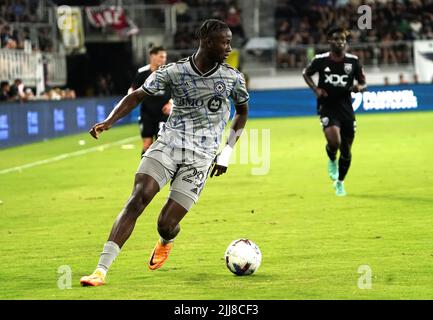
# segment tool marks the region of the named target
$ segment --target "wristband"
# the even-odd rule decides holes
[[[217,159],[217,165],[228,167],[228,166],[233,149],[230,145],[227,144],[223,149],[219,155]]]

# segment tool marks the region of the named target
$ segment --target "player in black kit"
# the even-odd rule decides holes
[[[321,54],[316,55],[309,65],[303,71],[303,76],[306,82],[317,96],[317,109],[327,142],[326,149],[329,158],[328,165],[328,172],[330,177],[334,182],[334,186],[337,196],[345,196],[344,180],[351,163],[351,148],[354,138],[356,127],[355,115],[352,106],[351,92],[363,92],[366,88],[366,83],[363,68],[360,63],[357,56],[346,53],[346,42],[348,34],[343,28],[334,27],[328,33],[328,41],[331,51]],[[314,73],[319,73],[319,78],[318,85],[315,84],[311,77]],[[337,153],[340,149],[340,156],[337,164]],[[358,81],[354,86],[354,79]]]
[[[161,127],[167,120],[171,110],[172,104],[170,92],[165,91],[161,91],[156,95],[146,97],[141,104],[140,109],[139,125],[142,139],[143,139],[143,145],[142,156],[153,142],[153,139],[156,138]],[[149,50],[149,64],[138,69],[137,73],[131,86],[128,92],[128,94],[141,87],[150,74],[161,66],[166,64],[167,58],[167,54],[165,50],[162,46],[155,46]]]

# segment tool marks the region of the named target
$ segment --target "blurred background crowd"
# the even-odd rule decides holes
[[[319,1],[306,0],[304,1],[280,0],[275,10],[275,20],[276,38],[278,42],[278,62],[281,67],[293,67],[305,65],[307,57],[304,52],[290,49],[300,45],[327,44],[325,30],[331,25],[339,25],[350,31],[350,43],[354,54],[358,55],[363,64],[371,60],[375,55],[374,51],[379,50],[378,54],[379,64],[396,64],[407,63],[411,57],[407,42],[419,39],[433,39],[433,1],[429,0],[395,1],[353,1],[347,0]],[[358,27],[359,15],[354,14],[362,4],[368,4],[372,13],[372,28],[363,30]]]
[[[272,68],[278,72],[298,72],[318,53],[328,50],[326,31],[332,25],[340,25],[349,31],[349,51],[359,56],[363,65],[377,67],[413,67],[413,40],[433,39],[433,0],[269,0],[98,0],[81,1],[41,0],[0,0],[0,61],[1,101],[16,101],[72,99],[76,97],[121,95],[125,94],[137,69],[147,63],[147,53],[149,41],[167,48],[169,61],[174,61],[192,53],[198,44],[195,34],[197,28],[204,19],[214,18],[226,21],[233,33],[232,47],[240,52],[235,66],[242,69],[244,60],[248,63],[248,54],[252,53],[251,64],[259,70]],[[81,16],[76,25],[76,33],[67,38],[58,27],[59,11],[61,4],[78,8]],[[372,13],[371,28],[359,29],[359,15],[356,10],[362,5],[368,5]],[[38,80],[28,77],[33,62],[28,62],[24,52],[30,55],[41,54],[31,61],[41,61],[43,70],[39,71]],[[267,54],[263,48],[249,49],[254,39],[272,39],[271,53]],[[401,73],[398,83],[418,83],[417,74],[409,77]],[[80,50],[68,51],[68,41],[75,45],[82,41]],[[389,78],[384,74],[382,83],[389,84]],[[36,81],[44,83],[37,89]]]

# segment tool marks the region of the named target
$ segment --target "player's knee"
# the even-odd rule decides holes
[[[135,213],[140,214],[148,204],[149,204],[153,197],[153,193],[149,190],[147,190],[144,188],[137,188],[133,193],[130,198],[127,205],[127,212],[133,214]]]
[[[340,141],[336,140],[332,140],[334,141],[328,141],[328,146],[331,151],[337,152],[340,147]]]
[[[351,152],[351,148],[349,144],[345,143],[343,143],[340,148],[340,153],[342,157],[348,160],[350,160],[352,156]]]
[[[150,203],[154,196],[154,191],[149,188],[141,188],[136,192],[137,196],[137,201],[144,206],[146,206]]]
[[[341,153],[341,155],[340,156],[347,161],[349,161],[350,163],[352,156],[350,149],[349,151],[347,150],[342,150]]]

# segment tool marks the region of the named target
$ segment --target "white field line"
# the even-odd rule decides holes
[[[74,157],[80,156],[89,153],[99,151],[103,151],[103,150],[117,145],[121,145],[125,143],[131,142],[139,139],[139,137],[137,136],[127,138],[114,142],[101,145],[90,148],[69,153],[60,154],[60,155],[50,158],[33,162],[19,166],[9,168],[0,170],[0,175],[9,173],[17,171],[19,172],[25,169],[28,169],[37,166],[51,163],[63,160]]]

